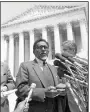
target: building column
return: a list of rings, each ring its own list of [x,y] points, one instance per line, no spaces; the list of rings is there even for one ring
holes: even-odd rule
[[[4,50],[5,54],[5,60],[8,64],[8,50],[9,44],[8,46],[9,42],[9,37],[5,37],[5,43],[4,41],[5,45],[4,43],[5,47],[5,52]]]
[[[24,36],[22,31],[19,35],[19,66],[23,61],[24,63]]]
[[[1,61],[4,62],[5,56],[5,51],[4,53],[5,47],[4,43],[5,39],[4,41],[4,36],[1,35]]]
[[[47,30],[45,26],[43,29],[42,27],[42,39],[45,39],[47,42]]]
[[[11,71],[11,75],[13,76],[14,72],[14,40],[13,35],[10,35],[9,38],[9,67]]]
[[[34,30],[31,30],[29,33],[29,39],[30,37],[29,41],[30,40],[29,44],[30,42],[30,60],[33,60],[35,57],[33,53],[33,49],[34,39]]]
[[[80,19],[80,26],[81,36],[82,44],[82,48],[86,53],[88,56],[88,34],[86,26],[86,22],[83,18],[81,21]]]
[[[67,25],[67,40],[73,40],[74,39],[73,36],[72,26],[70,22],[68,22]]]
[[[59,25],[55,25],[54,28],[54,35],[55,47],[55,55],[57,53],[61,53],[61,45],[60,38],[59,29]]]

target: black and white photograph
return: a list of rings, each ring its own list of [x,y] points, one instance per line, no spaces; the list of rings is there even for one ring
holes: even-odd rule
[[[19,2],[15,1],[1,1],[1,60],[1,112],[89,112],[89,58],[89,16],[89,1],[23,1]]]

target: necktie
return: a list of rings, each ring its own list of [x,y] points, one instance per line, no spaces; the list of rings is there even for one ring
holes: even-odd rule
[[[54,83],[52,74],[48,67],[46,63],[43,63],[43,69],[44,77],[48,87],[50,86],[54,86]]]

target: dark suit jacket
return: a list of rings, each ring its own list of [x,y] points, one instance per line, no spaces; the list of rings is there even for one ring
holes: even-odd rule
[[[15,85],[12,77],[9,69],[7,64],[3,62],[1,64],[1,86],[7,86],[8,90],[14,89],[15,87]],[[9,105],[7,97],[3,98],[1,98],[1,112],[9,112]]]
[[[48,102],[52,100],[53,99],[45,98],[44,100],[45,94],[45,88],[47,88],[47,84],[44,79],[43,76],[42,71],[39,66],[37,62],[34,60],[35,61],[30,61],[22,63],[21,63],[16,79],[16,83],[18,90],[18,92],[16,93],[18,97],[18,98],[23,100],[28,94],[29,89],[28,89],[32,83],[35,83],[36,85],[36,87],[33,92],[32,97],[33,100],[30,103],[30,110],[31,108],[30,112],[45,112],[45,105],[47,105]],[[59,81],[59,77],[58,77],[56,68],[55,67],[48,64],[47,64],[52,74],[53,78],[54,78],[55,86],[60,83]],[[58,111],[54,111],[57,112],[63,112],[63,109],[62,108],[60,96],[57,99]],[[51,112],[51,111],[52,110],[48,111]],[[47,103],[46,102],[47,100]]]

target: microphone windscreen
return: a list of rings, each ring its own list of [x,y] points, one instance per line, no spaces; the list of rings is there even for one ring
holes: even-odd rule
[[[55,66],[58,66],[66,70],[67,68],[63,63],[58,60],[55,60],[54,63]]]
[[[65,53],[61,55],[71,62],[74,63],[75,60],[69,56],[67,55],[69,54]]]
[[[55,56],[56,58],[62,60],[60,61],[65,62],[66,59],[65,58],[60,55],[62,54],[56,53]]]
[[[68,60],[73,63],[76,61],[72,58],[70,57],[69,57],[68,56]]]
[[[33,90],[36,86],[35,82],[34,84],[33,82],[30,87],[31,88],[33,88]]]

